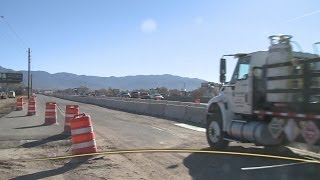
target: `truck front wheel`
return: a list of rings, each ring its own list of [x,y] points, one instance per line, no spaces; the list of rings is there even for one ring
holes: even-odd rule
[[[206,127],[206,132],[207,140],[211,148],[211,149],[218,150],[226,148],[228,145],[228,141],[224,140],[224,138],[226,133],[222,131],[222,117],[219,109],[218,111],[213,112],[213,114],[209,116],[208,117]]]

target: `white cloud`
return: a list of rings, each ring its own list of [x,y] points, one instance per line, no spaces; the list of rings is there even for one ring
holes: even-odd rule
[[[196,16],[198,17],[194,18],[194,23],[198,25],[200,25],[204,23],[204,21],[203,17],[199,16]]]
[[[141,24],[141,31],[145,33],[151,33],[157,30],[157,26],[158,26],[156,21],[152,19],[148,19],[144,20]]]

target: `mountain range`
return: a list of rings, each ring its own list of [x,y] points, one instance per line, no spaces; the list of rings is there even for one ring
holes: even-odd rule
[[[91,89],[109,88],[109,87],[117,89],[129,90],[140,89],[147,89],[161,87],[165,87],[169,89],[180,89],[184,87],[188,90],[193,90],[200,87],[202,82],[207,82],[197,78],[192,78],[176,76],[168,74],[160,75],[138,75],[134,76],[114,77],[115,76],[107,77],[90,76],[82,75],[78,75],[64,72],[51,74],[47,72],[43,71],[31,71],[33,79],[33,88],[38,89],[61,89],[74,88],[82,86],[85,86]],[[23,71],[16,71],[23,73],[23,83],[27,86],[27,71],[21,70]],[[14,70],[5,68],[0,66],[0,72],[13,72]]]

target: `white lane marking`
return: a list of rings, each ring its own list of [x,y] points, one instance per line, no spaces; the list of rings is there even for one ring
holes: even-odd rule
[[[241,170],[255,170],[262,169],[273,168],[280,167],[289,166],[301,164],[309,163],[311,162],[301,162],[297,163],[293,163],[285,164],[275,165],[267,166],[251,167],[241,168]]]
[[[205,128],[202,128],[190,125],[182,123],[178,123],[174,125],[188,129],[195,130],[193,131],[205,132],[206,131]]]
[[[62,115],[63,116],[65,116],[65,114],[63,110],[57,105],[57,108]]]
[[[151,126],[153,128],[161,131],[165,131],[162,129],[157,127]]]

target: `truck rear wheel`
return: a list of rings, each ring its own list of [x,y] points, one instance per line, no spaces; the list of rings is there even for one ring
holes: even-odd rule
[[[208,116],[206,127],[206,135],[208,143],[209,144],[211,149],[218,150],[226,148],[228,145],[228,141],[224,140],[226,134],[222,129],[222,117],[221,113],[219,109],[217,109],[212,115]]]

